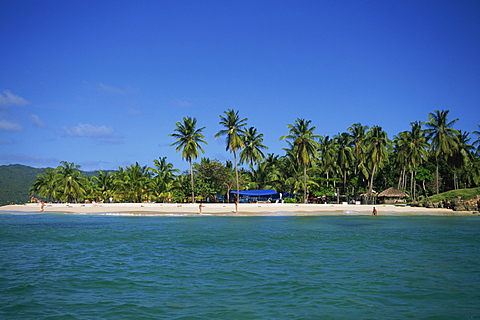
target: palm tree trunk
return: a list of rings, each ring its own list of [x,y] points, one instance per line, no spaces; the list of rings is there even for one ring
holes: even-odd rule
[[[436,194],[439,194],[439,166],[438,155],[436,158]]]
[[[376,169],[377,163],[374,163],[370,180],[369,192],[369,196],[372,196],[372,200],[373,198],[372,192],[373,190],[373,182]],[[372,202],[373,204],[373,201]]]
[[[195,203],[194,188],[194,183],[193,170],[192,159],[190,159],[190,168],[191,184],[191,189],[192,203]]]
[[[304,164],[304,171],[303,169],[304,173],[304,203],[307,203],[307,177],[306,164]]]
[[[236,153],[237,152],[233,151],[234,157],[234,162],[236,178],[236,187],[237,191],[236,196],[236,202],[239,203],[239,182],[238,171],[237,164]]]
[[[415,199],[414,186],[414,172],[415,171],[411,170],[410,179],[410,195],[413,201]]]
[[[416,187],[417,183],[416,182],[416,177],[417,173],[416,170],[413,174],[412,178],[413,182],[413,198],[415,202],[416,200]]]
[[[454,188],[455,190],[459,189],[458,182],[457,172],[457,168],[454,168]]]
[[[402,180],[403,176],[403,168],[401,172],[400,171],[399,179],[397,185],[397,189],[401,189]]]

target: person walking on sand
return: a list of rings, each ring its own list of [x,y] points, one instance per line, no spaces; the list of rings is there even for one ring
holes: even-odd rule
[[[199,207],[199,214],[202,214],[202,208],[205,207],[202,202],[201,204],[200,202]]]
[[[41,212],[44,213],[44,210],[45,202],[43,199],[41,202]]]
[[[375,207],[373,207],[372,215],[376,216],[377,215],[377,211]]]
[[[235,213],[238,213],[238,201],[235,201]]]

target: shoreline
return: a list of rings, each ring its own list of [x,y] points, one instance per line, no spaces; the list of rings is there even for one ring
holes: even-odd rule
[[[379,204],[375,205],[333,204],[301,204],[279,203],[248,203],[239,205],[239,213],[235,213],[235,203],[203,203],[202,214],[199,214],[199,203],[195,204],[185,203],[180,204],[174,203],[103,203],[99,204],[83,203],[70,204],[64,203],[45,203],[44,213],[83,214],[128,215],[148,216],[163,215],[208,215],[231,216],[271,216],[280,215],[284,216],[319,215],[372,215],[373,207],[377,209],[379,215],[451,215],[456,216],[475,215],[469,211],[454,211],[450,209],[436,208],[413,207],[402,205]],[[19,205],[8,205],[0,207],[0,214],[41,213],[41,203],[28,203]]]

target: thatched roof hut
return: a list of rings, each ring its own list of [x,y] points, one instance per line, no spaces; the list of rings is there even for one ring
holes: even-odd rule
[[[391,187],[383,191],[378,194],[378,198],[383,200],[384,203],[388,203],[405,202],[408,195],[407,193],[401,190]]]

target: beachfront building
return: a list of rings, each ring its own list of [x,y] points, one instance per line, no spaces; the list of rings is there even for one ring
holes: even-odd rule
[[[401,190],[392,187],[389,188],[379,193],[377,197],[378,197],[379,202],[386,203],[406,203],[406,199],[409,195],[407,193]]]

